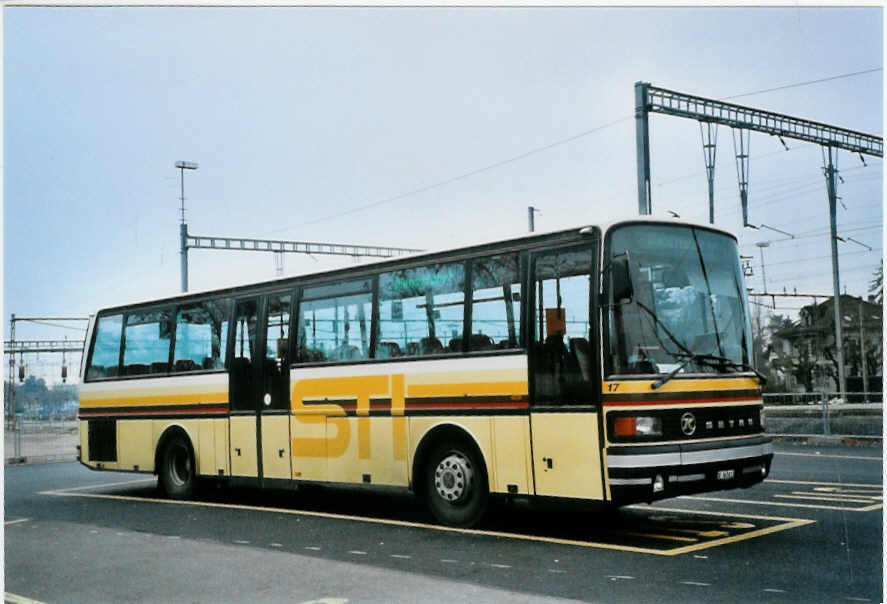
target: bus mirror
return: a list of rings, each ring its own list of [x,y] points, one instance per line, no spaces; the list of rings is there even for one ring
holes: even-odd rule
[[[622,301],[630,302],[633,296],[633,287],[627,257],[613,259],[611,266],[611,280],[613,296],[612,300],[615,305],[624,302]]]

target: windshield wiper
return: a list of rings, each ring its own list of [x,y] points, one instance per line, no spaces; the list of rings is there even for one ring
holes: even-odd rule
[[[698,354],[689,352],[683,353],[672,353],[672,356],[685,357],[683,361],[674,369],[667,374],[654,381],[651,385],[651,389],[657,389],[672,379],[691,362],[696,362],[702,364],[706,364],[712,367],[719,368],[724,366],[722,359],[729,361],[723,357],[717,357],[713,355]]]
[[[717,368],[723,368],[728,367],[735,370],[747,370],[753,372],[764,386],[767,382],[767,378],[753,367],[745,363],[741,363],[733,360],[727,357],[717,355],[689,353],[673,353],[672,356],[685,357],[683,361],[674,369],[669,373],[653,382],[650,389],[657,389],[675,377],[675,375],[679,372],[691,362],[696,362]]]
[[[726,365],[735,370],[745,370],[753,372],[764,385],[767,383],[767,378],[755,368],[748,364],[735,361],[727,357],[715,355],[697,355],[708,360],[717,362],[721,364]]]

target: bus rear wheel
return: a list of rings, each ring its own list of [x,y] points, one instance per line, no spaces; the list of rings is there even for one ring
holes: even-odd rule
[[[486,472],[474,449],[463,442],[455,441],[443,441],[434,446],[427,459],[424,475],[424,493],[427,506],[436,520],[442,524],[458,527],[472,527],[480,522],[486,510],[488,495]]]
[[[175,499],[188,499],[195,493],[196,475],[194,459],[189,442],[184,436],[177,434],[169,438],[165,444],[160,457],[159,475],[161,487],[168,497]]]

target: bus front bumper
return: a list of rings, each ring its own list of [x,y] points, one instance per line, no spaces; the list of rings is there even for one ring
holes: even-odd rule
[[[654,500],[688,494],[750,486],[760,482],[769,474],[773,456],[771,439],[765,435],[735,440],[671,445],[631,446],[608,447],[606,451],[608,477],[611,497],[614,503],[623,504]]]

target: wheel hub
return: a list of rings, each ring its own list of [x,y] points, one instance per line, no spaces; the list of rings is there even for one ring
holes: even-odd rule
[[[173,449],[170,461],[171,477],[174,483],[178,485],[184,484],[189,480],[191,472],[190,456],[184,447],[179,446]]]
[[[470,462],[461,454],[453,452],[442,459],[435,470],[435,488],[439,496],[448,502],[455,503],[465,500],[471,492],[474,475]]]

